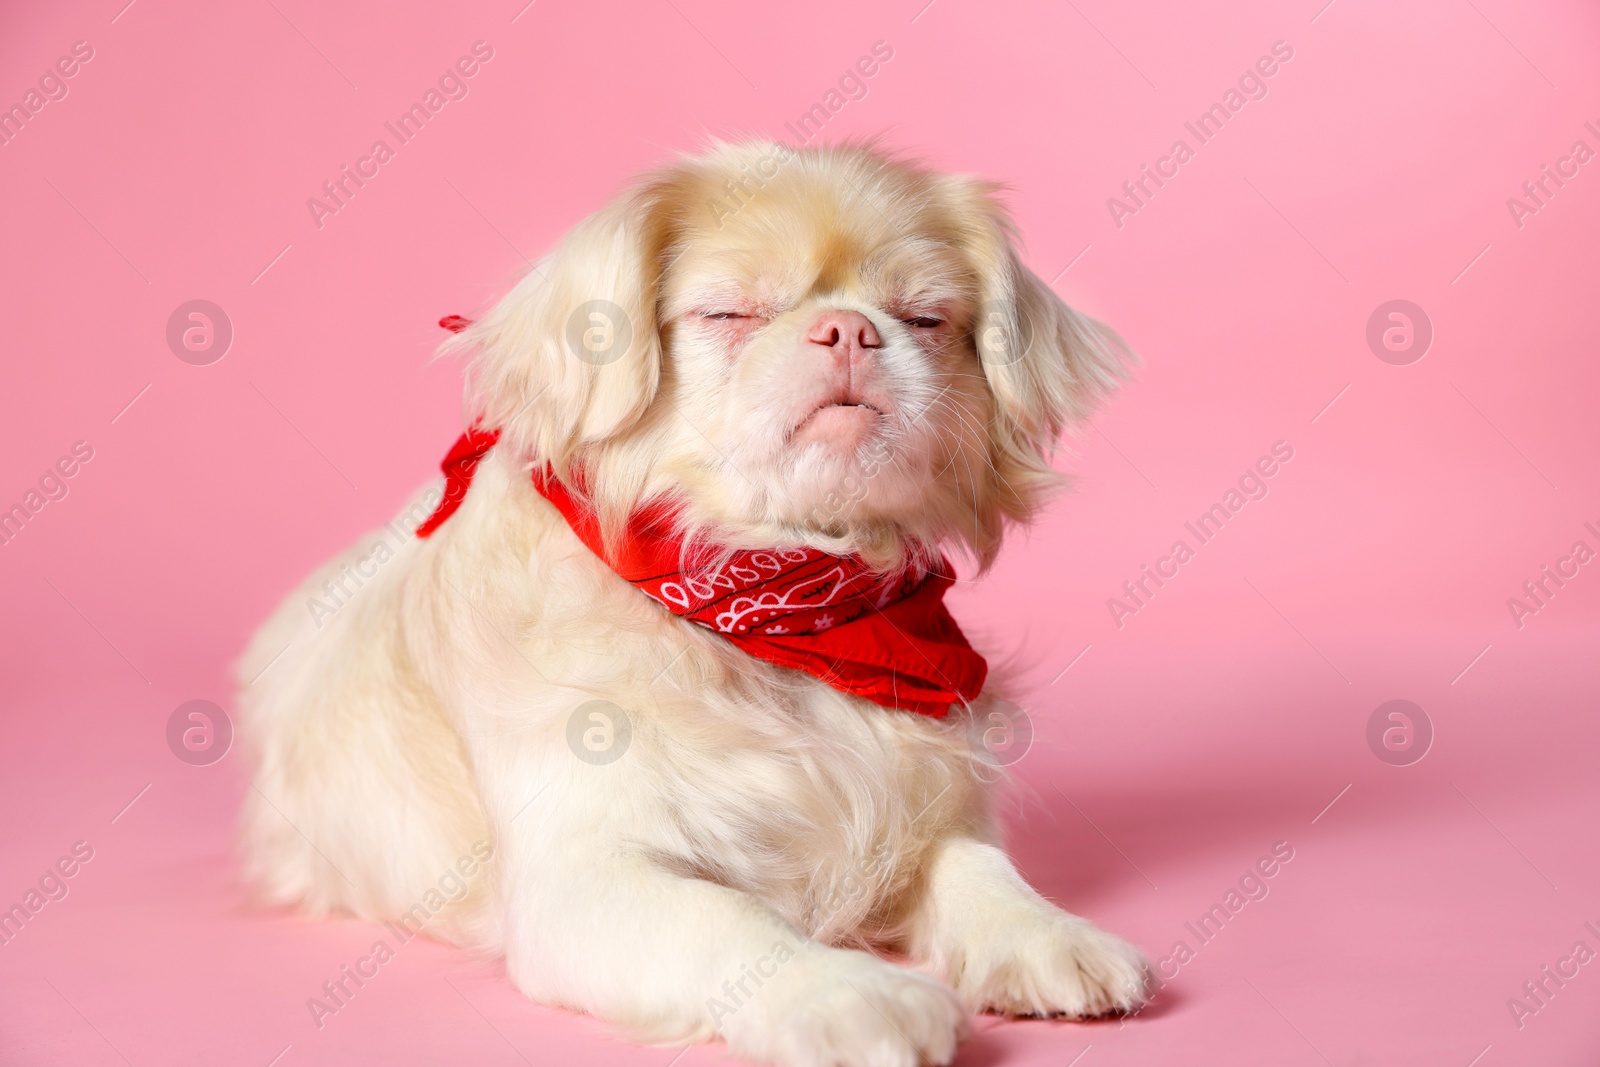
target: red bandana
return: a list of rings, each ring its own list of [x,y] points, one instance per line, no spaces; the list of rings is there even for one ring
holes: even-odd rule
[[[596,515],[544,469],[533,472],[533,486],[558,509],[583,543],[622,577],[676,615],[717,632],[748,653],[772,663],[811,674],[839,690],[890,707],[942,718],[954,702],[975,699],[988,671],[985,660],[971,648],[941,599],[953,580],[945,573],[908,571],[897,577],[873,573],[856,557],[833,556],[810,548],[734,552],[715,568],[684,573],[683,542],[670,531],[670,511],[658,508],[635,514],[614,557],[604,553]],[[479,461],[498,440],[499,432],[473,429],[461,437],[442,463],[447,482],[443,500],[416,533],[429,537],[461,504]]]

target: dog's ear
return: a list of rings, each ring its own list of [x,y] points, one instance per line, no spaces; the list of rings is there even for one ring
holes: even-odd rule
[[[468,417],[501,431],[502,438],[538,461],[552,462],[561,471],[584,445],[607,439],[634,425],[654,398],[660,381],[662,359],[656,305],[666,234],[669,196],[664,182],[653,181],[634,188],[576,226],[553,253],[536,265],[478,321],[446,343],[443,351],[470,354],[467,393]]]
[[[979,302],[972,328],[978,356],[995,405],[990,430],[990,457],[1001,486],[1001,507],[1012,518],[1022,522],[1032,515],[1046,491],[1060,481],[1048,464],[1062,431],[1083,422],[1126,376],[1135,358],[1117,334],[1108,327],[1072,309],[1021,261],[1011,220],[993,195],[999,187],[960,177],[949,179],[959,225],[977,277]]]

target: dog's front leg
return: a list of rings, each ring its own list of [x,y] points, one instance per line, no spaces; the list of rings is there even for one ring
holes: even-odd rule
[[[929,860],[922,891],[911,914],[911,957],[950,983],[970,1009],[1009,1014],[1084,1017],[1135,1009],[1145,1000],[1147,965],[1137,949],[1086,920],[1057,908],[1026,884],[1001,848],[964,836],[953,836],[936,845]]]
[[[839,1064],[866,1067],[913,1067],[920,1063],[948,1064],[967,1025],[966,1013],[952,992],[936,981],[863,952],[833,948],[809,941],[755,896],[706,880],[683,876],[615,841],[516,833],[501,837],[512,846],[500,855],[507,868],[506,958],[509,976],[531,998],[585,1010],[647,1040],[674,1043],[723,1037],[736,1054],[753,1060],[802,1067]]]

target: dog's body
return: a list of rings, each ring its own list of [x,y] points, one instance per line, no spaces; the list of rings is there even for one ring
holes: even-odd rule
[[[895,567],[952,543],[992,560],[1004,519],[1027,519],[1050,477],[1042,459],[1060,428],[1108,390],[1118,364],[1106,341],[1019,265],[986,190],[852,149],[795,153],[760,146],[724,149],[664,172],[587,223],[460,341],[474,353],[470,415],[503,431],[457,511],[434,533],[344,580],[370,539],[310,578],[258,635],[241,665],[241,707],[256,774],[242,824],[248,878],[268,901],[377,920],[426,919],[428,933],[504,957],[510,978],[535,1000],[586,1010],[650,1041],[726,1040],[739,1055],[786,1064],[948,1063],[970,1010],[1082,1016],[1133,1008],[1143,997],[1144,965],[1131,947],[1047,903],[1023,883],[1000,848],[986,797],[993,764],[973,738],[996,690],[940,719],[879,706],[753,656],[641,594],[589,550],[529,479],[531,465],[582,471],[609,538],[643,501],[672,500],[681,527],[737,549],[799,544]],[[628,317],[626,352],[598,360],[562,346],[573,310],[599,299]],[[572,740],[574,715],[618,746],[600,759]],[[839,495],[872,443],[880,445],[868,492]],[[709,193],[725,175],[742,193],[736,213],[720,213]],[[331,580],[347,595],[332,615],[307,610]],[[488,841],[495,857],[482,871],[463,861]],[[436,489],[404,514],[413,525],[440,495]],[[863,949],[901,953],[912,966],[894,965]]]

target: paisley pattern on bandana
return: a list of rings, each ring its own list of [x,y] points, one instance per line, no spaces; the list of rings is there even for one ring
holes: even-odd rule
[[[832,555],[808,548],[687,553],[664,508],[645,509],[631,517],[623,542],[607,555],[593,511],[546,470],[535,469],[532,484],[560,513],[582,542],[620,576],[676,616],[716,632],[751,655],[777,665],[809,673],[837,689],[887,707],[943,718],[952,704],[976,699],[986,676],[987,664],[967,641],[941,600],[952,581],[946,560],[933,570],[910,569],[889,575],[870,570],[858,557]],[[474,428],[465,433],[443,461],[447,487],[437,510],[416,531],[421,538],[431,536],[464,500],[477,465],[499,440],[498,431]],[[686,566],[686,556],[708,557],[705,566]]]

